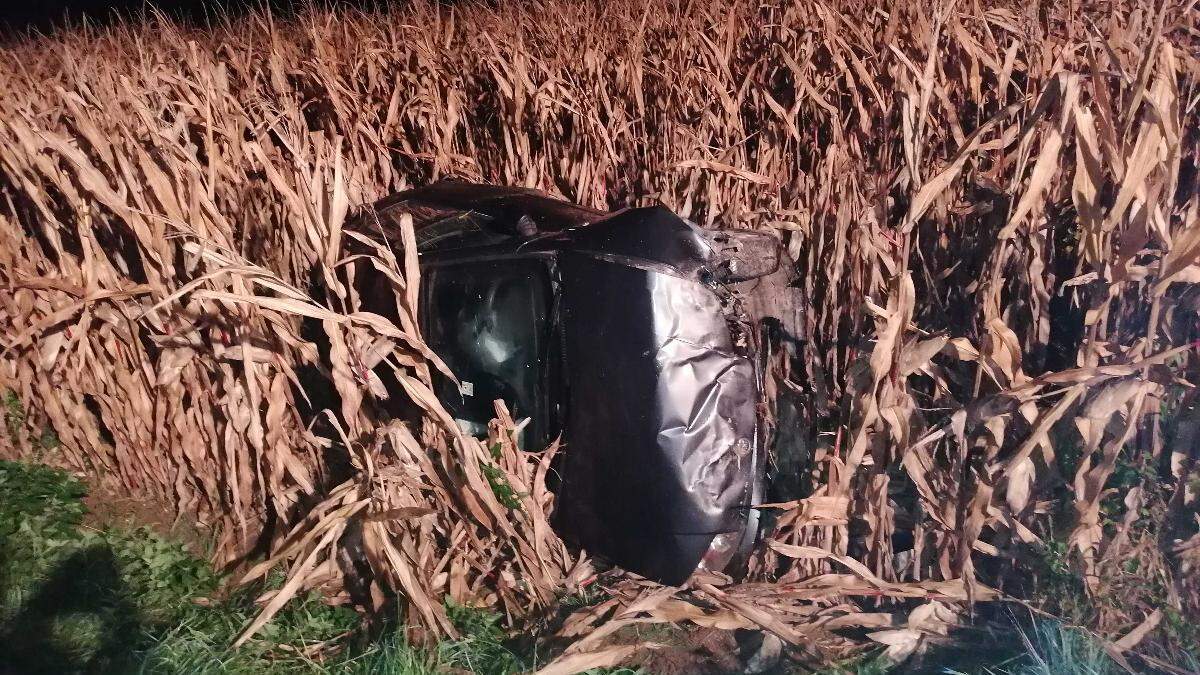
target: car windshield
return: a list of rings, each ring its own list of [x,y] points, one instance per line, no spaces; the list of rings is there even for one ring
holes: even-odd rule
[[[494,417],[493,400],[504,399],[515,419],[533,418],[517,440],[525,449],[540,449],[552,434],[548,418],[547,384],[550,283],[545,265],[538,260],[511,260],[468,262],[433,266],[424,273],[428,345],[441,356],[460,381],[458,388],[447,378],[439,378],[437,393],[465,432],[481,437],[487,434],[487,422]]]

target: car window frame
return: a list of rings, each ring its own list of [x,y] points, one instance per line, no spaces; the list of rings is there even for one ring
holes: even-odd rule
[[[566,434],[567,385],[565,373],[562,327],[559,315],[561,304],[559,285],[557,279],[557,256],[552,252],[538,251],[516,252],[510,245],[500,244],[476,247],[468,249],[433,250],[420,253],[419,264],[423,274],[430,269],[441,270],[475,264],[509,261],[536,261],[545,272],[549,291],[544,335],[541,344],[542,352],[538,357],[538,393],[535,404],[536,414],[544,418],[541,423],[534,417],[529,424],[536,429],[542,429],[532,447],[522,448],[528,451],[542,451],[546,445]],[[429,336],[432,284],[422,283],[419,290],[418,322],[423,336]],[[511,412],[511,401],[505,401]]]

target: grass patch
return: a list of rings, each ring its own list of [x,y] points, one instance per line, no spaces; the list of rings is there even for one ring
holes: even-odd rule
[[[501,675],[526,671],[536,662],[536,653],[523,657],[509,646],[506,634],[501,625],[502,617],[498,614],[458,604],[447,598],[446,607],[449,618],[464,636],[462,640],[445,642],[440,646],[439,655],[442,663],[447,666],[485,675]]]
[[[91,530],[83,526],[85,485],[64,472],[33,464],[0,462],[0,637],[6,646],[0,655],[0,672],[286,673],[313,672],[429,673],[439,671],[438,657],[407,645],[397,633],[363,645],[355,644],[359,623],[357,615],[347,608],[327,606],[315,594],[289,606],[252,641],[236,652],[228,646],[256,612],[249,591],[224,599],[216,599],[221,580],[211,567],[179,545],[145,528]]]
[[[446,601],[448,614],[463,636],[426,651],[406,643],[400,630],[371,639],[363,633],[357,614],[349,608],[326,605],[316,592],[289,604],[245,646],[233,651],[229,646],[257,612],[252,598],[264,588],[246,589],[221,598],[221,576],[179,544],[146,528],[90,530],[84,523],[86,485],[65,472],[35,464],[0,461],[0,638],[6,646],[0,653],[0,673],[102,672],[107,673],[368,673],[384,675],[413,675],[454,671],[498,675],[525,672],[545,663],[533,645],[518,650],[495,613]],[[283,583],[278,574],[268,579],[267,588]],[[589,671],[632,675],[636,670]]]

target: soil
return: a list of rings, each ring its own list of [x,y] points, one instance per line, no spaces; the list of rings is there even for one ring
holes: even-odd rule
[[[652,642],[656,647],[642,651],[629,665],[657,675],[714,675],[744,672],[744,664],[739,656],[740,648],[734,632],[716,629],[663,624],[635,625],[619,631],[614,637],[614,642],[624,643]]]
[[[144,526],[164,538],[183,544],[191,554],[201,557],[205,556],[212,537],[201,528],[183,517],[172,518],[173,508],[151,499],[137,499],[125,494],[120,494],[95,483],[88,485],[88,492],[83,501],[87,510],[82,523],[84,527],[98,529],[109,527],[131,530]]]

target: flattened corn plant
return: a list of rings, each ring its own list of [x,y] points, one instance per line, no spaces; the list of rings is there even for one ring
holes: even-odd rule
[[[546,608],[588,569],[550,532],[545,477],[553,453],[519,453],[502,408],[487,444],[462,435],[431,393],[430,372],[446,368],[421,340],[415,313],[419,278],[411,235],[374,255],[343,258],[344,224],[357,206],[401,188],[451,176],[536,187],[599,208],[660,201],[701,224],[776,230],[799,263],[810,304],[801,359],[775,367],[776,385],[804,391],[802,410],[777,411],[780,424],[801,424],[808,439],[775,449],[776,524],[753,558],[749,583],[700,576],[684,591],[631,580],[563,626],[563,637],[588,635],[567,650],[559,669],[623,658],[624,647],[590,652],[625,622],[684,621],[725,627],[758,626],[819,653],[845,645],[840,628],[867,628],[899,656],[956,621],[960,604],[995,597],[1051,545],[1065,544],[1067,563],[1094,595],[1119,589],[1131,554],[1150,560],[1172,611],[1196,611],[1198,417],[1194,393],[1200,273],[1199,13],[1192,2],[1132,0],[1078,5],[770,2],[571,3],[537,0],[497,8],[416,3],[384,12],[309,9],[287,19],[259,13],[190,28],[160,17],[8,41],[0,57],[0,385],[26,407],[0,443],[4,456],[27,456],[46,427],[62,439],[51,459],[119,489],[160,501],[219,532],[222,562],[266,550],[246,581],[284,563],[289,576],[246,637],[303,588],[360,586],[373,609],[399,597],[410,625],[437,635],[454,633],[441,600],[497,606],[515,620]],[[362,311],[347,278],[360,265],[375,265],[393,281],[400,325]],[[385,368],[424,417],[420,423],[387,422],[376,413]],[[1131,648],[1162,616],[1118,611],[1099,625]],[[1115,473],[1140,471],[1111,508]],[[329,383],[336,396],[311,397],[313,378]],[[303,323],[316,324],[328,349],[318,350]],[[908,598],[865,611],[862,599]]]

